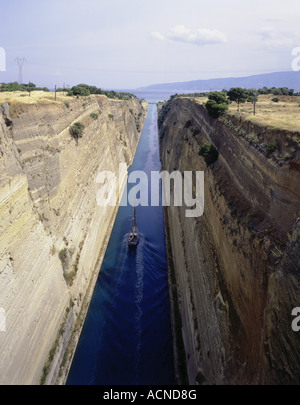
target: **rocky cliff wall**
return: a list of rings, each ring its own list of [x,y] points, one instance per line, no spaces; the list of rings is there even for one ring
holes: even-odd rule
[[[300,382],[300,334],[292,330],[292,309],[300,306],[300,265],[299,234],[300,230],[299,133],[295,133],[260,127],[245,121],[240,117],[229,115],[214,120],[196,100],[185,98],[176,98],[169,106],[169,111],[160,121],[160,150],[163,170],[205,171],[204,185],[205,199],[204,215],[198,218],[185,218],[185,207],[166,207],[165,212],[167,227],[167,238],[170,242],[169,260],[173,269],[171,291],[176,287],[177,295],[173,308],[178,307],[177,328],[181,329],[185,352],[185,358],[188,380],[192,384],[295,384]],[[213,147],[215,159],[207,165],[203,156],[199,156],[199,150],[205,143]],[[271,153],[268,146],[274,138],[279,146]]]
[[[56,101],[45,98],[29,99],[9,99],[1,105],[0,117],[0,307],[6,311],[6,332],[0,332],[0,384],[11,384],[64,383],[72,357],[117,211],[117,207],[102,207],[97,204],[96,198],[99,185],[95,182],[99,171],[111,171],[119,175],[119,163],[126,163],[120,175],[121,189],[124,188],[127,175],[126,167],[131,164],[140,135],[137,129],[137,120],[142,128],[147,108],[135,99],[127,101],[111,100],[102,95],[81,98],[59,97]],[[70,134],[70,125],[80,121],[84,126],[83,137],[76,141]]]

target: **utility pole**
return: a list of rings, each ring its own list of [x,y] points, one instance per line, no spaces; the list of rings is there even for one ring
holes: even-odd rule
[[[253,92],[253,114],[256,115],[256,106],[257,96],[257,92],[255,89]]]
[[[15,60],[18,64],[19,68],[18,78],[18,82],[20,85],[23,84],[22,71],[23,64],[27,61],[26,60],[24,57],[22,58],[17,57]]]

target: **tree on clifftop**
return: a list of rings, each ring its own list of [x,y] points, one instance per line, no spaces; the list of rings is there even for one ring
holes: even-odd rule
[[[209,115],[214,118],[217,118],[222,115],[228,110],[228,106],[229,102],[224,92],[220,92],[214,91],[209,93],[208,98],[209,99],[206,103],[205,106],[208,111]]]
[[[249,90],[248,91],[248,95],[247,102],[251,102],[253,105],[253,113],[255,116],[256,112],[256,104],[258,100],[258,93],[256,89],[251,89]]]
[[[228,91],[227,95],[230,101],[234,101],[237,103],[238,107],[238,112],[239,110],[240,103],[245,103],[247,100],[249,96],[248,91],[242,88],[238,87],[234,88],[232,88]]]
[[[74,86],[70,89],[69,88],[68,95],[71,96],[89,96],[90,94],[90,90],[88,85],[82,84],[78,84],[80,85]]]

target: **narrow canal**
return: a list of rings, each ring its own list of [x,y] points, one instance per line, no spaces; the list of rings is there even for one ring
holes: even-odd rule
[[[136,219],[140,232],[140,243],[134,250],[128,248],[127,239],[132,221],[132,208],[128,203],[128,207],[120,207],[98,278],[90,306],[67,381],[67,385],[163,385],[174,384],[173,357],[169,307],[168,280],[166,268],[163,207],[136,206]],[[150,180],[152,171],[160,171],[157,119],[157,105],[149,104],[147,116],[133,163],[128,172],[143,170]],[[134,184],[128,184],[128,191]],[[151,186],[149,181],[149,201]]]

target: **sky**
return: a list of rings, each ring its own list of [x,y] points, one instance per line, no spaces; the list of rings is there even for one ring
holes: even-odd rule
[[[166,83],[225,77],[239,77],[257,74],[292,70],[293,49],[300,46],[300,4],[298,0],[165,0],[0,0],[0,59],[4,52],[6,56],[6,70],[0,69],[0,82],[17,81],[19,69],[15,58],[26,58],[22,70],[23,83],[31,82],[51,88],[87,83],[105,89],[133,89],[158,83]]]

